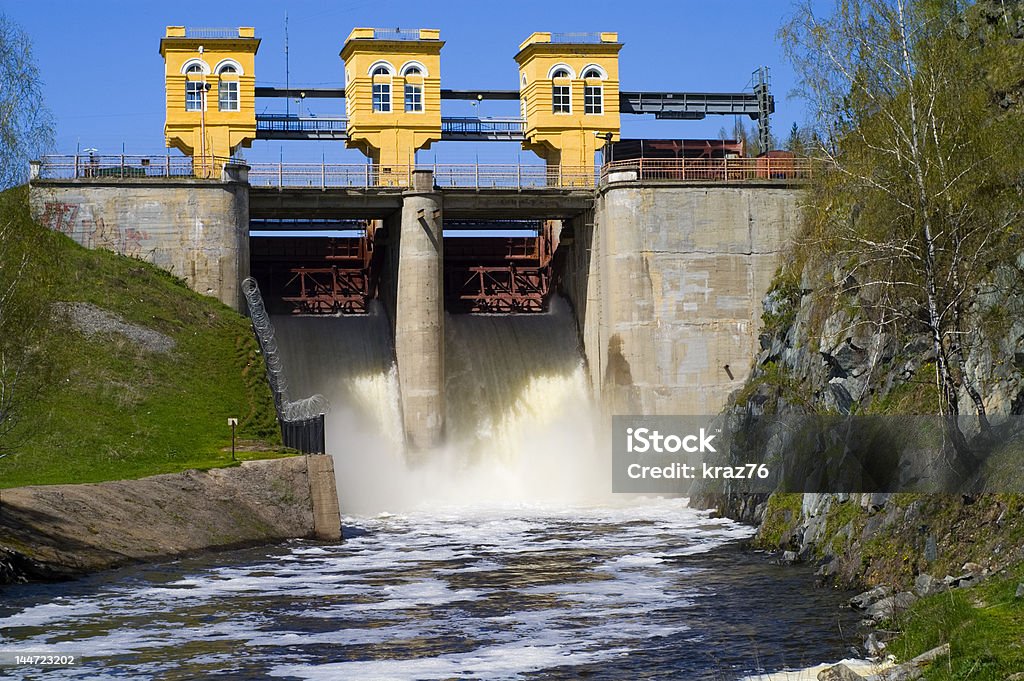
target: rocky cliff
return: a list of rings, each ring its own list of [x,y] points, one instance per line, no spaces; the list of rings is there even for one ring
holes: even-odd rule
[[[932,344],[927,336],[910,325],[885,324],[880,309],[878,287],[857,282],[838,264],[819,254],[793,261],[781,270],[764,302],[765,326],[749,383],[734,395],[728,415],[739,423],[767,414],[895,415],[936,413],[938,402]],[[759,524],[758,544],[785,552],[788,559],[819,562],[821,575],[847,586],[886,583],[905,589],[921,574],[940,579],[994,571],[1024,558],[1024,502],[1018,495],[983,492],[1004,489],[1016,472],[1006,470],[1007,462],[981,461],[965,494],[847,493],[785,494],[736,496],[719,504],[728,515]],[[964,365],[975,381],[989,421],[998,427],[1024,412],[1024,254],[1008,254],[975,292],[969,307]],[[974,407],[970,394],[961,388],[961,413],[970,414]],[[901,481],[914,477],[914,470],[901,470]]]

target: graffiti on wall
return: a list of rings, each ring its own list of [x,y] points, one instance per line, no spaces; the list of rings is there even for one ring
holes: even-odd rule
[[[120,225],[107,223],[102,216],[95,215],[91,206],[54,201],[49,201],[44,204],[40,222],[49,228],[67,235],[86,248],[101,248],[132,257],[141,258],[145,255],[143,250],[144,242],[150,238],[147,232],[131,227],[122,228]]]

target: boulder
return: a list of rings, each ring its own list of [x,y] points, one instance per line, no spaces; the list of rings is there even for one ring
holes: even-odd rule
[[[864,681],[864,677],[850,669],[846,664],[838,664],[819,672],[817,676],[818,681]]]
[[[927,573],[919,574],[915,579],[914,588],[914,593],[921,598],[946,590],[946,584]]]
[[[868,654],[875,658],[880,658],[885,652],[887,645],[883,642],[879,641],[876,632],[871,632],[864,641],[864,647]]]
[[[985,573],[985,568],[977,563],[971,562],[967,562],[961,567],[962,571],[972,574],[980,575]]]
[[[909,608],[912,603],[919,598],[911,592],[902,592],[897,594],[880,599],[872,605],[868,607],[866,613],[869,618],[878,621],[887,620]]]
[[[892,594],[892,588],[887,585],[880,585],[872,589],[857,595],[850,599],[850,605],[854,608],[860,610],[865,610],[872,605],[882,599]]]
[[[947,575],[943,580],[945,585],[950,588],[964,588],[972,586],[980,582],[982,578],[981,573],[968,573],[955,577]]]

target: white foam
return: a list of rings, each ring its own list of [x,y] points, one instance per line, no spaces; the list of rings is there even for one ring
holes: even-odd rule
[[[30,607],[8,617],[0,619],[0,628],[5,629],[17,627],[36,627],[73,618],[80,618],[102,612],[101,606],[87,602],[63,603],[52,602]]]
[[[593,651],[575,651],[564,645],[532,645],[521,643],[514,643],[480,648],[469,653],[405,660],[383,660],[355,661],[314,666],[282,665],[271,670],[270,675],[277,677],[296,677],[312,681],[357,678],[363,681],[406,681],[459,678],[513,679],[524,673],[538,671],[558,666],[572,666],[595,663],[628,653],[627,649],[612,649]]]

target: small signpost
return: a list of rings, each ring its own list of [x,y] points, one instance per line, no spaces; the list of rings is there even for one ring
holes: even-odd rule
[[[227,420],[229,425],[231,429],[232,437],[232,461],[236,460],[235,450],[236,448],[236,429],[238,422],[238,418],[229,417]]]

